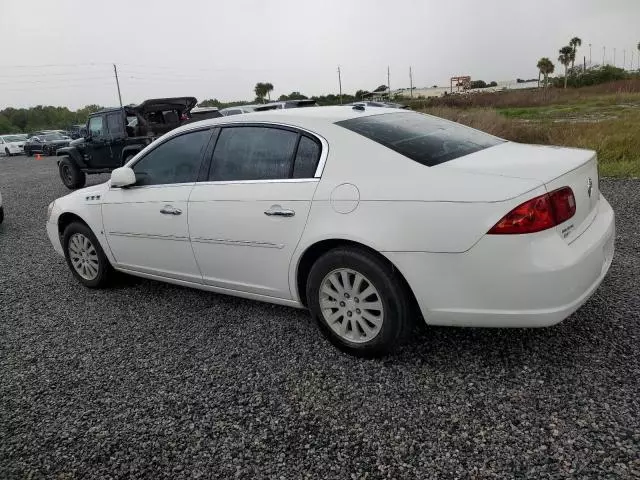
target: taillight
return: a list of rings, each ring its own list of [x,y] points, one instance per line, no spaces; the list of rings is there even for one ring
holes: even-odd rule
[[[576,207],[574,195],[570,187],[564,187],[546,194],[536,197],[518,206],[506,215],[489,230],[488,234],[524,234],[537,232],[551,228],[571,218],[575,213]]]

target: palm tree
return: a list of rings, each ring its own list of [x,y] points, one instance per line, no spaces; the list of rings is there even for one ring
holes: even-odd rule
[[[567,89],[567,81],[568,67],[571,62],[575,58],[573,54],[573,47],[569,46],[564,46],[559,51],[560,54],[557,60],[564,65],[565,69],[564,88]]]
[[[574,69],[575,57],[576,57],[577,47],[581,46],[582,42],[582,40],[578,37],[574,37],[570,40],[569,44],[572,48],[572,61],[571,59],[572,70]]]
[[[554,65],[549,58],[543,57],[537,62],[537,67],[539,70],[539,74],[544,75],[544,82],[545,88],[548,84],[548,75],[554,72]]]
[[[266,93],[265,84],[260,82],[255,84],[254,90],[256,97],[262,101],[264,101],[264,96],[265,98],[267,91]]]
[[[272,90],[273,92],[274,87],[271,83],[265,83],[264,85],[265,91],[270,101],[270,94]]]

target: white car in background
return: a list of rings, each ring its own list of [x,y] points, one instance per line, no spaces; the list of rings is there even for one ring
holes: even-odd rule
[[[341,106],[282,110],[208,120],[175,129],[149,145],[124,166],[113,171],[109,182],[74,192],[49,205],[47,231],[55,250],[65,257],[74,276],[87,287],[103,287],[113,269],[151,279],[295,307],[308,307],[329,339],[342,348],[361,355],[375,355],[390,351],[410,330],[411,321],[420,316],[430,325],[494,327],[543,327],[559,323],[586,302],[606,275],[613,257],[615,229],[614,212],[598,188],[597,160],[594,151],[517,144],[432,116],[395,109]]]
[[[20,155],[24,154],[24,145],[26,141],[26,136],[17,134],[10,135],[4,135],[0,136],[0,153],[1,153],[7,156]]]

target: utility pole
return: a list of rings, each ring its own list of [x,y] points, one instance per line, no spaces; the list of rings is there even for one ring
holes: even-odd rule
[[[388,83],[388,100],[392,99],[391,98],[390,78],[390,69],[388,65],[387,75]]]
[[[616,64],[616,48],[614,47],[613,65],[615,68]]]
[[[592,45],[590,42],[589,46],[590,58],[590,68],[592,68]]]
[[[603,55],[602,66],[605,66],[606,47],[604,45],[603,47]]]
[[[342,104],[342,96],[341,77],[341,71],[339,65],[337,69],[339,85],[339,90],[340,104]]]
[[[113,64],[114,71],[116,83],[117,85],[118,94],[120,107],[122,107],[122,103],[120,87],[118,77],[116,64]]]
[[[626,70],[626,49],[624,49],[623,52],[623,69]]]
[[[412,73],[412,67],[409,67],[410,86],[410,97],[413,98],[413,90]]]

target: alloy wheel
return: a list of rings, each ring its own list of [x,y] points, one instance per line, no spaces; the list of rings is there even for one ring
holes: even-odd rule
[[[346,268],[341,268],[332,271],[325,276],[321,284],[319,295],[320,308],[325,321],[336,334],[345,340],[355,343],[362,343],[370,341],[380,332],[384,319],[384,308],[380,294],[372,282],[359,272]]]
[[[99,269],[99,261],[97,252],[90,239],[80,233],[75,233],[70,237],[68,245],[69,257],[76,272],[83,278],[90,281],[95,279],[98,275]]]

